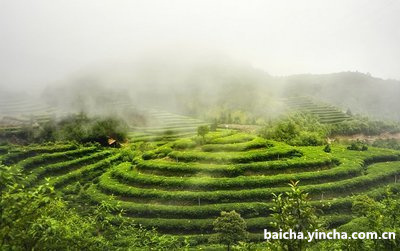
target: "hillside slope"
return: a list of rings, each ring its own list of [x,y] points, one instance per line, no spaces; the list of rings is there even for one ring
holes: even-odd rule
[[[398,108],[400,105],[399,95],[400,97],[400,81],[392,80],[386,80],[370,76],[371,75],[355,72],[332,73],[334,74],[315,75],[309,74],[288,76],[280,80],[283,86],[282,94],[290,96],[309,96],[317,98],[341,107],[344,109],[350,108],[353,113],[361,113],[370,115],[379,118],[396,120],[400,121],[400,112]]]

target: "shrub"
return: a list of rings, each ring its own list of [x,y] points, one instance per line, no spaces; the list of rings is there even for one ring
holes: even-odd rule
[[[330,144],[327,144],[324,148],[324,152],[329,153],[331,152],[331,148]]]
[[[368,146],[364,143],[358,140],[356,141],[351,143],[351,145],[347,147],[348,150],[363,151],[364,151],[368,150]]]
[[[154,151],[149,151],[145,152],[142,156],[142,158],[145,160],[153,159],[156,158],[157,155],[156,154]]]

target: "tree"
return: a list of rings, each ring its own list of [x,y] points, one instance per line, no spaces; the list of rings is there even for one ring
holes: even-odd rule
[[[239,214],[234,211],[226,212],[222,210],[221,216],[214,220],[213,225],[213,230],[218,233],[214,237],[213,241],[227,245],[227,250],[230,251],[231,245],[236,244],[240,241],[246,240],[248,233],[246,230],[246,223],[243,218]]]
[[[204,142],[205,140],[205,135],[209,132],[209,128],[208,125],[201,125],[203,126],[199,126],[197,129],[197,133],[199,137],[200,135],[203,139]]]
[[[284,194],[274,195],[273,202],[275,205],[271,209],[272,213],[271,215],[273,219],[272,225],[275,229],[279,229],[285,232],[291,230],[294,232],[298,233],[302,232],[304,236],[307,236],[307,232],[311,232],[321,228],[322,224],[316,214],[315,208],[310,204],[308,194],[301,190],[298,185],[299,182],[292,181],[289,183],[290,191]],[[290,251],[295,250],[303,250],[306,246],[310,244],[307,239],[290,239],[286,240],[282,239],[275,242],[271,243],[272,249],[286,250]]]
[[[347,115],[349,116],[353,116],[352,112],[349,107],[346,112]]]
[[[218,122],[215,118],[213,122],[210,126],[210,131],[216,131],[218,126]]]

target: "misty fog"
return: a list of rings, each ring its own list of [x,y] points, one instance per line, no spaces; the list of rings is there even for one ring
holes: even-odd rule
[[[310,1],[306,4],[296,1],[85,1],[31,1],[0,1],[0,94],[2,115],[19,112],[18,107],[33,100],[36,105],[31,107],[32,112],[37,110],[57,112],[82,111],[116,113],[121,106],[139,109],[154,107],[200,117],[208,108],[216,106],[226,109],[240,109],[253,112],[256,116],[273,117],[283,111],[282,98],[298,95],[311,96],[337,106],[342,110],[351,109],[355,112],[382,118],[400,120],[398,95],[400,91],[399,83],[400,43],[399,17],[400,3],[393,1]]]

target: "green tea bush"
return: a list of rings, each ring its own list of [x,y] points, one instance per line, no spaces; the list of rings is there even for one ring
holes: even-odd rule
[[[63,151],[73,150],[78,148],[78,145],[72,144],[49,144],[51,145],[43,146],[34,146],[32,145],[28,147],[24,147],[17,151],[12,152],[12,151],[5,155],[3,159],[3,163],[7,165],[11,165],[16,163],[21,160],[26,158],[38,155],[39,154],[46,153],[65,152]]]
[[[349,150],[362,151],[366,151],[368,150],[368,146],[364,143],[360,141],[357,140],[356,142],[352,142],[347,148]]]
[[[195,141],[190,138],[185,138],[174,141],[174,142],[172,146],[173,148],[178,150],[189,149],[195,148],[197,145]]]
[[[230,151],[243,151],[253,149],[268,147],[272,147],[273,145],[272,143],[268,142],[264,139],[260,138],[254,138],[253,140],[246,142],[241,143],[221,144],[210,144],[204,145],[200,148],[204,151],[207,152]]]
[[[255,161],[259,161],[274,160],[282,158],[286,158],[301,157],[303,153],[298,150],[294,149],[271,149],[264,150],[255,150],[244,152],[209,152],[189,151],[183,152],[177,151],[173,151],[168,154],[169,158],[185,162],[191,162],[196,161],[210,163],[243,163]]]
[[[331,152],[331,148],[330,144],[327,144],[324,148],[324,152],[329,153]]]
[[[205,174],[218,177],[235,177],[241,175],[245,175],[247,172],[257,174],[269,174],[284,173],[287,171],[294,171],[298,172],[303,171],[313,171],[317,169],[326,169],[340,164],[339,160],[330,157],[322,156],[318,156],[317,159],[311,159],[305,158],[277,160],[256,162],[239,164],[230,164],[220,165],[212,164],[176,162],[160,160],[137,161],[137,168],[142,172],[158,172],[166,175],[185,176],[189,176],[197,174]]]
[[[205,204],[188,206],[176,205],[151,204],[128,201],[121,201],[111,197],[99,191],[95,185],[91,185],[84,194],[87,198],[94,203],[99,203],[104,200],[120,205],[126,212],[126,213],[135,217],[172,218],[206,218],[218,216],[221,211],[234,210],[247,218],[254,217],[267,216],[271,213],[270,209],[272,205],[270,202],[254,202],[232,203]],[[334,200],[311,201],[311,204],[325,213],[351,212],[353,196],[348,196],[346,197],[338,198],[332,199]],[[375,198],[381,197],[385,193],[386,189],[385,187],[379,187],[364,193]],[[396,189],[400,192],[400,183],[390,185],[391,189]]]
[[[48,153],[44,153],[40,155],[25,159],[18,163],[19,166],[25,169],[30,169],[38,165],[49,164],[54,163],[60,161],[66,160],[77,157],[83,156],[87,154],[91,153],[97,150],[95,147],[87,147],[85,148],[81,148],[79,149],[62,152]]]
[[[207,143],[212,144],[229,144],[246,142],[254,139],[256,137],[252,135],[244,133],[235,133],[231,132],[229,136],[229,134],[226,136],[216,138],[209,140],[207,140]]]
[[[99,175],[91,176],[89,176],[92,174],[97,171],[101,172],[106,169],[112,166],[113,161],[117,161],[122,157],[118,154],[112,156],[95,163],[81,168],[76,170],[72,171],[65,175],[57,177],[51,180],[51,184],[55,186],[56,188],[59,187],[63,186],[68,183],[72,181],[79,181],[80,179],[89,178],[90,181],[90,177],[94,178],[95,177]]]
[[[257,201],[262,198],[266,199],[270,198],[271,194],[284,192],[288,189],[282,187],[270,188],[263,188],[236,190],[221,190],[205,192],[205,191],[198,192],[184,191],[170,191],[143,189],[122,184],[116,180],[111,178],[111,174],[106,174],[101,177],[99,184],[101,188],[108,192],[140,199],[164,201],[168,201],[176,203],[180,202],[185,203],[191,203],[195,204],[199,198],[205,203],[251,201]],[[384,183],[392,179],[395,175],[400,174],[400,170],[397,169],[398,162],[377,164],[368,168],[368,174],[350,179],[339,180],[334,182],[318,184],[307,185],[303,187],[304,191],[311,193],[313,195],[320,195],[322,192],[327,195],[346,194],[361,188],[364,189],[374,185]],[[321,174],[309,173],[310,177]],[[356,166],[353,168],[361,168]],[[332,170],[337,172],[334,168]],[[293,178],[297,178],[295,175]]]
[[[96,163],[96,162],[100,161],[111,154],[111,152],[109,151],[100,151],[102,152],[97,152],[91,155],[78,158],[68,161],[55,163],[53,164],[46,165],[42,167],[33,169],[30,174],[26,178],[29,183],[31,183],[42,177],[46,175],[53,174],[61,172],[65,172],[64,173],[73,168],[87,165]]]

